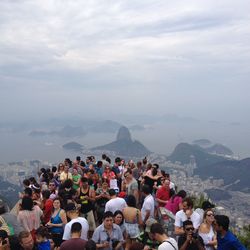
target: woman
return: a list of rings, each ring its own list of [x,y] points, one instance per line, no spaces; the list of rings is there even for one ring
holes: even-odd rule
[[[198,232],[201,237],[202,237],[205,247],[206,250],[214,250],[216,245],[217,245],[216,235],[212,225],[214,221],[214,214],[212,210],[208,210],[204,212],[203,223],[201,224]]]
[[[123,213],[119,210],[117,210],[114,214],[114,223],[119,226],[122,232],[124,239],[126,239],[126,229],[124,223],[124,217]]]
[[[61,208],[61,203],[59,198],[55,198],[53,202],[53,207],[52,214],[50,220],[47,224],[48,227],[51,234],[52,234],[52,238],[55,243],[56,246],[60,246],[60,245],[62,242],[62,237],[64,229],[65,224],[66,226],[67,220],[67,219],[65,211],[62,209]]]
[[[124,220],[125,220],[124,224],[126,229],[127,235],[128,236],[126,240],[126,249],[129,249],[130,246],[140,234],[139,225],[142,225],[143,223],[140,210],[136,208],[136,200],[134,196],[132,195],[128,195],[127,200],[127,204],[128,206],[123,209]]]
[[[105,181],[109,184],[107,185],[110,185],[110,181],[111,179],[115,179],[116,177],[114,172],[112,171],[111,170],[109,165],[106,165],[104,171],[102,175],[102,178],[106,180]]]
[[[108,183],[104,181],[101,187],[97,188],[96,193],[96,210],[98,222],[100,224],[102,224],[102,220],[103,214],[105,210],[105,205],[108,200],[109,202],[110,197],[109,192]]]
[[[21,223],[21,224],[26,231],[31,232],[33,238],[34,238],[35,232],[35,230],[39,228],[41,223],[41,218],[43,215],[43,213],[39,206],[33,204],[33,200],[29,197],[23,197],[21,204],[21,209],[18,213],[18,214],[17,218],[19,223]]]
[[[61,163],[58,165],[57,172],[57,180],[61,181],[60,180],[60,176],[63,171],[64,173],[64,165],[65,164]]]
[[[165,206],[165,208],[172,212],[174,214],[175,214],[180,210],[182,209],[182,201],[186,196],[186,192],[184,190],[180,190],[176,195],[172,196],[170,200],[169,200]]]

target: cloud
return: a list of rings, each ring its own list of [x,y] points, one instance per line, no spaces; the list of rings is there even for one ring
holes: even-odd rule
[[[249,104],[247,100],[250,58],[249,31],[250,18],[248,11],[250,4],[244,1],[170,1],[136,0],[132,2],[120,0],[97,1],[65,0],[10,1],[4,0],[0,2],[0,76],[2,112],[15,114],[16,104],[7,105],[9,98],[15,96],[20,102],[28,116],[32,111],[26,101],[34,103],[33,108],[47,114],[49,104],[52,108],[48,111],[52,114],[62,110],[74,113],[82,101],[74,97],[80,94],[87,104],[91,103],[90,109],[98,110],[100,106],[99,102],[106,96],[103,110],[134,112],[164,112],[165,107],[171,107],[172,112],[183,112],[189,115],[193,112],[202,115],[205,108],[211,116],[216,112],[216,103],[221,102],[222,107],[229,107],[233,110],[239,110],[241,106]],[[215,90],[227,89],[226,98],[221,98],[222,93]],[[240,96],[243,103],[229,102]],[[58,102],[68,97],[70,103]],[[224,115],[223,111],[219,109],[217,116]],[[119,99],[130,100],[123,102]],[[201,101],[206,100],[209,104]]]

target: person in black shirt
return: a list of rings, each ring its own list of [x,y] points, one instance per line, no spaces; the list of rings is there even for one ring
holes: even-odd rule
[[[194,229],[192,221],[188,220],[187,220],[183,222],[184,234],[179,237],[178,244],[179,250],[205,250],[203,241],[201,237],[196,233],[193,231],[196,229]]]

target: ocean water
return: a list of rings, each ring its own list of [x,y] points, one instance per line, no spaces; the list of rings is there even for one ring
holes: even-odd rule
[[[190,143],[194,140],[203,138],[208,139],[214,143],[220,143],[228,147],[234,152],[235,156],[242,158],[250,157],[250,131],[247,126],[212,123],[189,123],[185,124],[177,123],[168,123],[166,124],[155,124],[148,126],[148,129],[140,131],[131,131],[132,138],[140,141],[152,152],[168,155],[172,152],[177,144],[181,142],[186,142]],[[115,140],[117,134],[113,133],[90,133],[83,137],[65,138],[61,138],[57,136],[52,136],[32,137],[28,135],[30,131],[26,131],[13,133],[0,130],[0,163],[6,163],[14,161],[34,160],[34,159],[51,162],[52,163],[58,163],[67,157],[74,159],[77,153],[69,151],[65,151],[62,147],[63,144],[73,141],[77,142],[88,148],[109,143]]]

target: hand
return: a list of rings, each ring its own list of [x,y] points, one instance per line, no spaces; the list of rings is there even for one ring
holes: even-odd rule
[[[103,244],[103,248],[108,248],[110,245],[108,241],[105,241]]]
[[[193,238],[192,235],[192,233],[188,233],[186,237],[186,240],[189,242],[191,242]]]
[[[46,225],[46,226],[51,227],[54,225],[49,221]]]
[[[190,218],[192,214],[192,210],[191,209],[187,209],[189,210],[186,210],[185,215],[186,213],[187,218]]]
[[[151,248],[147,245],[145,245],[143,249],[144,250],[149,250]]]

